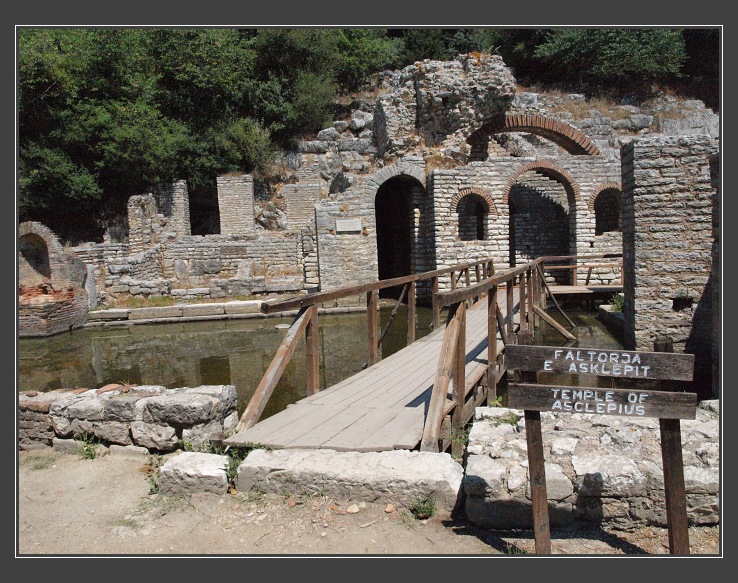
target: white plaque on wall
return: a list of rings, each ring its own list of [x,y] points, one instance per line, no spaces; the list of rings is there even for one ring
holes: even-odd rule
[[[336,219],[336,229],[335,229],[337,233],[344,232],[362,232],[362,224],[361,219]]]

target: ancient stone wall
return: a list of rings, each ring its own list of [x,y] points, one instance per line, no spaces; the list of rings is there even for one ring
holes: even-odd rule
[[[646,525],[666,527],[663,464],[657,419],[575,413],[543,412],[541,416],[549,518],[551,526],[562,527],[578,522],[604,524],[623,529]],[[469,520],[478,526],[501,529],[532,528],[533,524],[524,411],[498,407],[478,407],[469,434],[467,463],[463,486],[465,496],[464,509]],[[720,488],[719,401],[703,401],[698,408],[695,420],[681,420],[685,491],[689,525],[711,525],[720,523]]]
[[[475,131],[490,118],[509,109],[515,94],[515,81],[510,71],[499,56],[471,53],[450,61],[438,61],[426,60],[411,65],[398,72],[390,81],[390,92],[380,97],[377,106],[377,139],[380,152],[403,153],[421,143],[428,147],[439,146],[450,154],[466,154],[464,144],[469,134]]]
[[[229,385],[208,385],[171,389],[156,385],[143,386],[112,384],[96,389],[66,389],[41,393],[27,393],[19,395],[19,448],[26,449],[56,445],[61,441],[76,442],[78,450],[88,440],[93,439],[105,445],[138,446],[155,453],[200,446],[209,443],[212,436],[221,436],[232,433],[238,421],[235,386]]]
[[[710,158],[711,185],[714,189],[712,200],[712,223],[713,227],[712,266],[711,272],[712,286],[712,398],[719,398],[722,379],[721,371],[722,323],[721,288],[721,200],[720,177],[720,154],[713,154]]]
[[[18,336],[46,336],[69,330],[81,326],[86,322],[89,308],[89,296],[86,288],[87,278],[87,266],[70,251],[65,249],[54,234],[47,227],[36,222],[24,222],[19,225],[18,238]]]
[[[595,216],[586,203],[594,192],[599,192],[602,184],[619,182],[619,164],[602,157],[565,155],[551,159],[507,158],[497,157],[448,170],[434,170],[431,175],[431,189],[434,199],[435,243],[439,269],[491,255],[498,271],[510,267],[510,218],[511,192],[519,178],[531,180],[534,170],[556,178],[563,186],[552,187],[550,177],[542,183],[550,185],[538,197],[549,201],[553,197],[560,203],[565,188],[569,206],[562,211],[568,216],[569,236],[567,254],[594,254]],[[458,241],[458,216],[452,211],[454,198],[469,188],[487,193],[496,211],[490,213],[487,239],[483,241]],[[525,258],[525,246],[530,244],[543,245],[541,252],[530,254],[539,256],[563,243],[557,239],[555,246],[552,238],[560,236],[544,223],[550,219],[549,215],[535,219],[543,222],[540,229],[533,228],[534,234],[522,234],[524,229],[519,229],[519,257]],[[595,276],[605,282],[615,277],[609,269]],[[534,205],[527,214],[533,219],[541,209]],[[538,242],[524,240],[527,236],[545,238]],[[586,273],[577,274],[583,284]],[[540,184],[540,178],[531,184]],[[538,199],[537,204],[546,204]]]
[[[254,181],[251,175],[240,174],[220,176],[216,177],[221,235],[231,235],[254,236],[255,227],[254,218]]]
[[[167,220],[167,227],[175,236],[182,235],[189,235],[191,232],[188,186],[185,180],[180,180],[168,185],[159,186],[154,190],[153,195],[155,196],[158,209]]]
[[[654,340],[661,336],[672,337],[675,351],[695,354],[695,382],[711,384],[712,311],[713,209],[716,187],[711,177],[710,158],[718,149],[717,141],[705,135],[688,137],[657,136],[635,140],[622,148],[624,288],[625,296],[624,314],[627,346],[634,349],[652,349]]]

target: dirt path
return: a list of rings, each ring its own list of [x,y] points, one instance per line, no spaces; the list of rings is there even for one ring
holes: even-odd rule
[[[517,555],[534,553],[532,532],[501,533],[478,528],[463,520],[437,515],[418,521],[407,509],[356,500],[335,500],[322,497],[300,497],[235,493],[222,495],[198,494],[186,497],[163,496],[152,492],[151,466],[144,461],[111,456],[86,459],[76,455],[56,453],[51,448],[19,452],[18,469],[16,556],[52,555],[77,556],[95,555],[114,556],[251,555],[358,555],[381,556],[416,555],[462,556]],[[581,531],[552,532],[554,554],[605,554],[668,554],[668,533],[663,529],[643,529],[637,533],[611,533],[595,528]],[[719,554],[719,532],[717,528],[691,529],[692,554]]]

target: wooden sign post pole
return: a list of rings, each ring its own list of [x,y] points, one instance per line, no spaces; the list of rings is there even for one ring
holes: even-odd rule
[[[666,512],[670,554],[689,554],[689,543],[688,520],[686,508],[686,493],[684,479],[680,419],[671,419],[659,418],[664,482]],[[654,345],[654,352],[673,352],[673,343],[670,338],[665,337],[655,340]],[[659,381],[662,386],[664,381]]]
[[[531,489],[531,499],[533,515],[535,548],[536,554],[551,554],[551,543],[544,455],[540,412],[536,410],[524,410],[528,456],[529,460],[529,478]],[[517,336],[517,344],[522,345],[531,345],[534,338],[531,330],[520,330]],[[537,373],[532,371],[520,371],[516,373],[522,382],[537,382]]]

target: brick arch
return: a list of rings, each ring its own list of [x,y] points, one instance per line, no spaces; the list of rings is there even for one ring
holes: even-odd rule
[[[597,198],[603,191],[612,189],[620,191],[622,195],[622,189],[620,183],[609,182],[604,184],[598,185],[594,188],[593,192],[588,201],[587,207],[590,212],[594,212],[594,208],[595,202]]]
[[[579,130],[562,120],[555,118],[538,114],[505,113],[489,120],[470,136],[467,141],[471,143],[479,142],[494,134],[509,132],[524,132],[534,134],[555,142],[570,154],[577,155],[601,155],[601,152],[594,142]]]
[[[570,204],[576,203],[580,198],[580,189],[574,177],[565,169],[549,161],[536,161],[524,165],[517,169],[513,175],[508,179],[503,189],[503,205],[509,205],[509,193],[519,177],[525,173],[531,171],[536,171],[547,177],[561,182],[567,194]]]
[[[33,221],[28,221],[20,224],[18,228],[18,235],[19,239],[28,236],[33,235],[42,239],[45,244],[49,254],[59,254],[63,252],[63,246],[55,234],[47,227],[41,223]]]
[[[466,187],[459,190],[459,192],[454,195],[451,200],[451,212],[456,212],[459,202],[465,197],[470,194],[478,195],[484,201],[487,206],[487,212],[493,216],[497,216],[497,211],[491,196],[485,189],[470,187]]]
[[[425,189],[426,185],[426,178],[424,169],[408,162],[400,161],[398,163],[383,167],[382,169],[375,173],[369,181],[374,187],[374,191],[378,190],[381,185],[392,178],[399,176],[409,176],[416,179]]]

